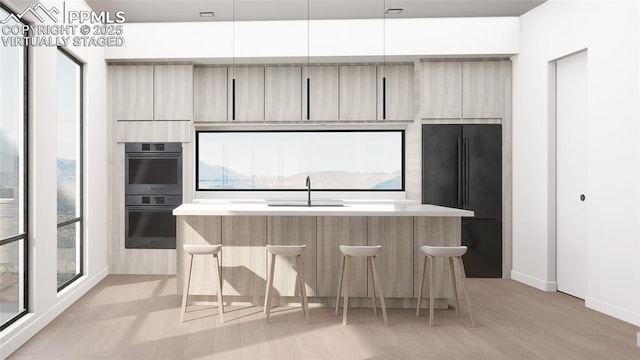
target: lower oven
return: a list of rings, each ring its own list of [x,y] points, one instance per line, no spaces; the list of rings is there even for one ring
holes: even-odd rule
[[[181,204],[183,198],[179,195],[127,195],[125,202],[125,248],[130,249],[176,249],[176,218],[172,213],[175,208]]]

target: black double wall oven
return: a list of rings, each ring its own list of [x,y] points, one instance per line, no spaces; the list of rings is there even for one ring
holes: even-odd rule
[[[125,148],[125,248],[132,249],[176,249],[176,219],[171,212],[182,203],[182,143],[126,143]]]

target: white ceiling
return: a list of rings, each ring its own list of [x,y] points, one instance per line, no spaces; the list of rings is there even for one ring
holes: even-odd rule
[[[86,0],[95,11],[125,11],[127,22],[168,22],[219,21],[286,20],[326,19],[353,19],[382,18],[385,10],[391,8],[403,8],[403,12],[398,15],[386,15],[386,18],[472,17],[497,16],[519,16],[547,0],[201,0],[195,1],[119,0]],[[198,14],[202,11],[215,11],[215,18],[201,18]]]

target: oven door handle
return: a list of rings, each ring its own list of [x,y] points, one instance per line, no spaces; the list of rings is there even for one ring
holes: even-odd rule
[[[126,211],[154,211],[156,212],[161,211],[165,211],[169,210],[172,211],[179,206],[177,205],[168,205],[170,206],[162,205],[125,205]]]

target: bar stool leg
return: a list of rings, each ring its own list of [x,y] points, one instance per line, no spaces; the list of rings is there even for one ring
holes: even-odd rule
[[[265,308],[264,310],[266,314],[266,319],[268,323],[270,316],[270,300],[269,293],[271,289],[273,282],[274,272],[275,266],[276,256],[272,254],[270,267],[267,284],[265,298]]]
[[[372,267],[375,281],[375,286],[377,287],[383,316],[384,324],[387,325],[388,323],[386,308],[385,299],[384,297],[382,284],[378,273],[376,264],[377,260],[377,256],[373,255],[371,258]]]
[[[220,264],[218,254],[213,255],[215,262],[214,267],[216,268],[217,276],[216,281],[217,291],[217,295],[219,311],[219,315],[220,323],[224,324],[224,317],[223,319],[224,309],[224,305],[222,297],[222,286],[221,282],[222,280]]]
[[[345,259],[346,255],[342,255],[340,268],[339,277],[339,281],[337,294],[336,303],[335,315],[338,315],[338,311],[340,303],[340,299],[342,291],[343,279],[344,273]]]
[[[434,313],[435,295],[435,285],[434,281],[435,263],[435,257],[428,256],[430,264],[429,267],[429,279],[430,285],[429,283],[430,310],[429,308],[430,313],[429,326],[433,326]]]
[[[456,283],[455,275],[453,258],[449,257],[450,276],[451,276],[452,289],[455,301],[455,305],[456,313],[457,316],[460,316],[459,309],[459,302]]]
[[[304,278],[303,261],[301,255],[296,255],[296,264],[298,275],[299,280],[300,292],[302,303],[302,307],[306,322],[309,323],[309,316],[310,318],[309,310],[308,301],[306,293],[306,286],[304,282]]]
[[[419,286],[418,296],[416,314],[418,318],[421,306],[421,305],[423,290],[424,280],[426,271],[427,263],[427,258],[425,255],[423,258],[423,263],[420,281]]]
[[[376,289],[373,276],[371,257],[367,257],[367,265],[369,276],[371,277],[372,291],[372,305],[374,313],[377,317],[377,308],[376,293]]]
[[[459,266],[461,270],[461,286],[465,296],[470,317],[472,326],[475,326],[474,319],[472,313],[471,303],[469,297],[468,292],[466,286],[466,274],[463,262],[460,256],[455,258],[458,260]]]
[[[350,281],[349,270],[349,256],[345,255],[344,260],[344,274],[345,278],[344,281],[344,285],[343,318],[343,325],[347,325],[347,319],[348,305]]]
[[[187,301],[190,283],[191,275],[193,260],[193,255],[190,254],[190,258],[189,269],[186,275],[183,287],[183,292],[181,316],[181,322],[184,322],[184,316],[186,312]]]

